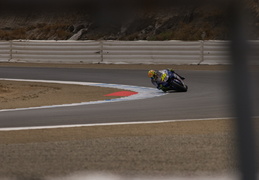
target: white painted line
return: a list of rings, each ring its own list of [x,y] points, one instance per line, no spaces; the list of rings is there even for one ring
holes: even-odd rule
[[[117,122],[105,123],[87,124],[83,124],[65,125],[47,126],[43,126],[25,127],[18,127],[4,128],[0,128],[0,131],[10,131],[27,130],[46,129],[66,128],[68,128],[84,127],[103,126],[109,126],[124,125],[128,125],[147,124],[156,124],[174,122],[182,122],[201,121],[205,121],[220,120],[224,120],[233,119],[233,117],[226,117],[222,118],[208,118],[192,119],[188,119],[170,120],[164,120],[150,121],[146,121],[128,122]]]
[[[78,103],[66,104],[56,105],[46,106],[34,107],[24,108],[8,109],[4,109],[0,110],[0,112],[28,110],[42,109],[51,108],[63,107],[78,106],[83,105],[98,104],[103,103],[114,102],[125,101],[142,99],[151,98],[159,96],[166,95],[166,93],[164,93],[154,88],[145,87],[137,86],[124,85],[114,84],[99,83],[89,82],[84,82],[64,81],[45,80],[41,80],[21,79],[12,79],[0,78],[0,80],[15,81],[30,82],[51,83],[61,84],[78,85],[96,86],[101,87],[107,87],[112,88],[123,89],[133,91],[139,93],[130,96],[114,99],[105,100],[97,101],[84,102]]]

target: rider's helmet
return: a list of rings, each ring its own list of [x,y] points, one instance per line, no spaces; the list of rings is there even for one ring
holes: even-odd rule
[[[148,73],[148,77],[153,78],[154,78],[158,75],[157,74],[155,70],[149,70]]]

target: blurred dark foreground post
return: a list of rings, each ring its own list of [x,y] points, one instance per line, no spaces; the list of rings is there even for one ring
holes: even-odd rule
[[[257,180],[256,173],[257,170],[256,165],[255,134],[254,127],[252,119],[252,98],[251,77],[248,69],[250,56],[249,55],[249,46],[247,38],[247,30],[248,32],[247,23],[247,15],[244,9],[245,2],[241,0],[231,0],[230,2],[229,9],[227,13],[229,17],[231,39],[230,48],[231,52],[232,74],[232,83],[233,101],[234,105],[233,106],[236,117],[236,126],[238,146],[239,166],[242,180]]]

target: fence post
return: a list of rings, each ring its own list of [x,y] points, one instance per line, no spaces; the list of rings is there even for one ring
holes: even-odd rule
[[[200,43],[200,60],[198,64],[199,66],[204,60],[204,40],[201,40]]]
[[[9,53],[10,57],[9,60],[10,62],[13,58],[12,50],[13,46],[13,41],[11,39],[9,42],[9,46],[10,50]]]
[[[101,57],[100,62],[103,62],[103,40],[101,40],[100,43],[100,59]]]

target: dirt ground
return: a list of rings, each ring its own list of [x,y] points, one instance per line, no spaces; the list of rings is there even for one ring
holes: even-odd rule
[[[178,122],[155,124],[122,125],[70,128],[14,131],[0,132],[0,174],[5,177],[17,177],[21,179],[38,179],[48,176],[58,177],[67,175],[72,173],[85,172],[111,173],[119,175],[133,176],[143,176],[141,175],[156,177],[176,176],[217,175],[227,173],[234,173],[237,169],[235,140],[231,124],[231,120],[218,120],[216,121]]]
[[[90,86],[76,85],[68,85],[48,83],[27,82],[9,81],[0,81],[0,109],[8,109],[21,108],[43,106],[52,105],[67,104],[85,102],[111,99],[116,98],[120,98],[115,96],[104,96],[108,94],[115,92],[121,91],[120,89],[110,88],[103,88]]]
[[[87,172],[110,173],[133,176],[146,175],[154,177],[164,177],[172,175],[188,176],[203,175],[218,175],[236,173],[238,166],[236,155],[237,151],[235,137],[235,132],[233,126],[234,120],[228,119],[212,120],[161,123],[157,124],[119,125],[85,127],[11,131],[0,131],[0,178],[5,177],[21,179],[43,179],[47,177],[56,177],[68,175],[72,173]],[[43,105],[44,99],[53,99],[53,103],[67,103],[79,100],[89,100],[87,95],[94,93],[94,98],[103,99],[103,95],[114,91],[114,89],[51,84],[46,84],[15,82],[0,81],[0,108],[11,108],[35,105]],[[126,68],[125,65],[85,65],[86,67],[75,65],[62,65],[62,67],[79,68]],[[168,65],[162,66],[147,65],[147,66],[132,65],[127,68],[138,68],[147,69],[168,67]],[[220,66],[200,66],[201,69],[217,70],[229,68]],[[198,70],[196,66],[173,66],[177,69],[193,68]],[[0,64],[0,66],[10,66],[10,64]],[[27,66],[24,63],[15,66]],[[34,104],[35,101],[40,102],[40,104]],[[40,66],[33,64],[30,66]]]

